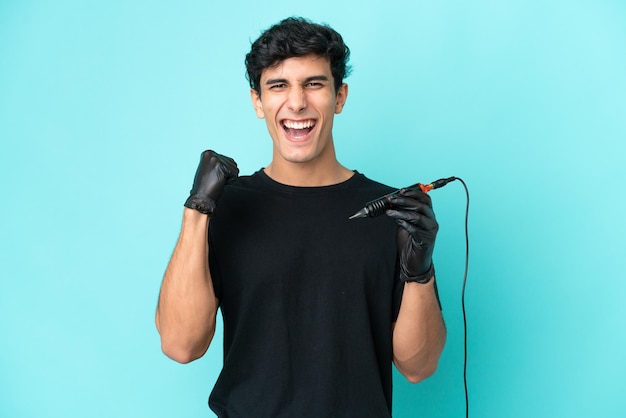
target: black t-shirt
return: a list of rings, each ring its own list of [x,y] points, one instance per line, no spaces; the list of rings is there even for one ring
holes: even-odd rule
[[[260,170],[253,175],[241,177],[225,188],[209,227],[209,259],[212,278],[224,322],[224,366],[209,399],[210,408],[220,417],[301,417],[390,417],[392,401],[392,344],[391,327],[398,314],[403,287],[397,275],[396,224],[387,217],[347,220],[367,202],[395,190],[372,181],[357,172],[345,182],[324,187],[292,187],[275,182]]]

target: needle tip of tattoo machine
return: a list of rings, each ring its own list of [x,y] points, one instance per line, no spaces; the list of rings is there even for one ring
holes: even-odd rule
[[[348,218],[349,220],[357,218],[362,218],[367,217],[367,213],[366,211],[362,209],[353,215]]]

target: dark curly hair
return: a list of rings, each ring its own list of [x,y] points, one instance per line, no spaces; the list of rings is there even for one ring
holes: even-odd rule
[[[252,44],[250,52],[246,55],[245,62],[247,72],[246,77],[253,89],[260,94],[260,80],[263,70],[278,64],[285,59],[313,54],[325,57],[329,60],[334,83],[335,91],[339,89],[344,80],[350,73],[351,69],[348,63],[350,54],[350,50],[344,42],[340,34],[327,25],[313,23],[307,19],[299,17],[289,17],[274,25],[262,33],[260,37]]]

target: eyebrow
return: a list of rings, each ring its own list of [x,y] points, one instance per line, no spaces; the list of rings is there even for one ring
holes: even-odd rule
[[[314,75],[316,76],[311,76],[306,78],[302,84],[306,84],[312,81],[329,81],[328,77],[324,75]],[[268,79],[265,83],[265,85],[269,85],[283,83],[287,83],[288,85],[288,80],[283,78],[276,78],[272,79]]]

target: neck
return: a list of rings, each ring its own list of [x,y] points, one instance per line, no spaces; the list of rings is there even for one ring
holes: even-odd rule
[[[326,186],[340,183],[349,179],[354,173],[340,164],[336,159],[333,164],[325,164],[325,166],[321,167],[313,162],[303,163],[299,163],[283,162],[278,165],[275,160],[263,170],[272,179],[280,183],[292,186],[303,187],[313,187]]]

